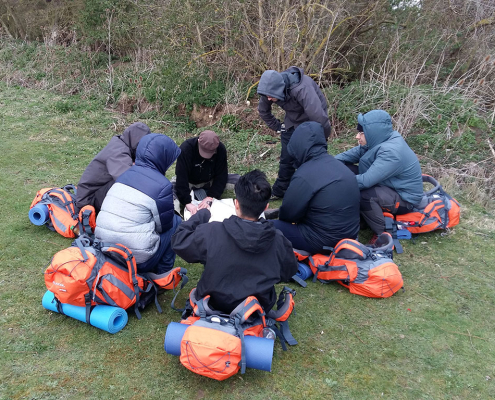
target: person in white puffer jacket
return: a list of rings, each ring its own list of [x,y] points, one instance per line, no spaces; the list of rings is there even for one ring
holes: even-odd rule
[[[153,133],[142,138],[137,148],[135,165],[121,175],[108,192],[96,221],[95,237],[98,241],[123,244],[131,250],[136,260],[138,272],[152,272],[160,274],[169,271],[174,266],[175,256],[170,244],[171,237],[182,220],[179,216],[174,214],[172,184],[165,176],[165,172],[175,161],[180,153],[180,149],[171,138],[165,135]]]

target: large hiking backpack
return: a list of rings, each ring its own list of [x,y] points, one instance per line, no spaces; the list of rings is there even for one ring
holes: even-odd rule
[[[44,188],[38,191],[30,207],[30,220],[37,225],[41,225],[46,224],[50,230],[56,231],[63,236],[69,238],[74,238],[80,234],[85,233],[92,236],[94,232],[96,215],[94,207],[90,206],[83,207],[78,213],[75,205],[76,199],[77,188],[74,184],[69,184],[59,188]]]
[[[84,238],[75,239],[74,245],[55,254],[45,272],[45,283],[48,290],[54,293],[57,303],[86,307],[86,322],[89,323],[89,318],[92,307],[98,305],[108,305],[127,309],[133,306],[138,318],[141,318],[139,309],[146,305],[140,302],[141,295],[145,296],[154,289],[153,293],[157,307],[161,313],[156,296],[160,290],[173,289],[183,280],[181,288],[187,283],[186,269],[177,267],[162,275],[148,274],[138,274],[135,259],[129,249],[123,245],[98,242],[91,244],[91,240]],[[57,307],[61,313],[61,307]]]
[[[324,283],[336,282],[349,289],[351,293],[374,298],[385,298],[391,296],[403,287],[403,279],[398,267],[392,260],[393,248],[393,241],[391,235],[383,232],[377,239],[373,247],[368,247],[353,239],[344,239],[338,242],[330,255],[315,254],[311,255],[295,249],[295,254],[299,261],[307,262],[314,275],[313,281],[319,280]]]
[[[394,215],[384,211],[386,229],[392,236],[398,253],[402,253],[402,247],[398,241],[398,235],[397,231],[405,229],[413,234],[429,232],[440,229],[445,229],[453,227],[459,223],[460,217],[460,205],[457,201],[444,191],[439,182],[429,175],[422,175],[423,182],[433,185],[433,188],[425,192],[420,203],[409,213],[400,215]]]
[[[277,310],[271,310],[266,314],[255,296],[250,296],[242,302],[228,315],[212,309],[208,306],[209,296],[198,300],[195,296],[196,290],[191,291],[189,300],[191,315],[180,322],[189,326],[185,329],[180,346],[180,362],[188,369],[197,374],[209,377],[218,380],[224,380],[240,371],[244,373],[247,365],[246,356],[246,336],[262,338],[264,329],[269,328],[280,340],[283,350],[287,349],[286,344],[293,345],[298,344],[290,332],[287,321],[293,310],[295,291],[285,286],[277,300]]]

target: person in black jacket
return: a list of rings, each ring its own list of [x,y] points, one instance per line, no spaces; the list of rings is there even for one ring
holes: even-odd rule
[[[180,145],[181,153],[177,160],[175,173],[176,177],[175,192],[178,200],[182,204],[194,215],[199,209],[208,208],[214,198],[219,199],[225,189],[228,178],[227,157],[226,148],[220,141],[216,133],[210,130],[204,130],[199,136],[188,139]],[[198,205],[193,205],[190,193],[192,188],[201,188],[205,189],[207,197]]]
[[[87,205],[93,206],[98,214],[105,197],[109,189],[120,175],[132,166],[135,161],[137,147],[141,138],[150,133],[150,128],[145,124],[141,122],[132,123],[121,135],[114,136],[109,142],[94,158],[86,168],[77,186],[76,199],[76,205],[79,210]]]
[[[290,182],[279,211],[279,220],[273,220],[274,225],[292,242],[294,248],[307,251],[313,254],[320,253],[329,253],[324,247],[333,247],[342,239],[347,238],[356,239],[360,228],[360,194],[355,175],[342,163],[327,153],[327,145],[321,124],[314,122],[305,122],[296,128],[288,145],[288,150],[294,160],[294,164],[297,169]]]
[[[325,138],[328,138],[331,132],[331,126],[328,115],[328,108],[326,98],[314,80],[305,74],[301,68],[293,66],[280,73],[273,70],[268,70],[263,73],[259,82],[257,93],[261,95],[258,106],[259,115],[265,122],[269,128],[281,134],[281,154],[279,164],[278,177],[274,184],[272,189],[274,197],[282,198],[286,191],[294,171],[290,155],[287,150],[287,145],[295,128],[304,122],[311,121],[319,122],[323,127]],[[286,112],[283,124],[272,113],[272,104],[278,105]]]
[[[248,296],[254,295],[267,313],[276,303],[276,294],[274,285],[282,281],[288,281],[297,272],[298,266],[290,242],[267,220],[258,218],[267,207],[271,192],[270,185],[261,171],[255,170],[240,177],[235,187],[236,198],[234,202],[237,216],[232,216],[222,222],[209,222],[210,214],[209,209],[201,209],[187,221],[180,224],[172,239],[172,249],[181,257],[189,263],[204,263],[204,270],[197,286],[197,298],[211,295],[209,304],[215,309],[228,314]]]

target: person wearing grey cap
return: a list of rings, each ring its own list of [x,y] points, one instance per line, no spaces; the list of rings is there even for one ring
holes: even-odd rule
[[[150,133],[150,128],[145,124],[141,122],[137,122],[132,124],[124,130],[123,134],[112,137],[108,144],[98,153],[85,169],[77,186],[76,199],[76,205],[79,210],[87,205],[93,206],[98,214],[105,197],[108,191],[118,177],[134,164],[136,155],[136,149],[141,138]]]
[[[185,141],[180,145],[181,153],[177,159],[175,172],[176,174],[175,193],[178,200],[193,215],[200,209],[209,207],[214,198],[219,199],[225,189],[228,179],[227,154],[225,146],[220,141],[216,133],[210,130],[205,130],[197,137],[193,137]],[[190,193],[192,189],[197,189],[202,188],[206,191],[206,196],[199,205],[193,205]]]
[[[281,142],[282,146],[279,166],[278,177],[272,188],[273,198],[282,198],[289,185],[291,178],[295,171],[291,158],[287,150],[287,145],[295,129],[304,122],[311,121],[319,122],[323,127],[325,138],[328,139],[331,131],[331,127],[328,115],[328,108],[326,98],[314,80],[305,74],[303,69],[293,66],[280,73],[273,70],[268,70],[263,73],[258,84],[257,92],[260,96],[258,107],[259,114],[269,128],[281,134]],[[275,103],[285,111],[285,117],[283,123],[272,114],[272,105]]]

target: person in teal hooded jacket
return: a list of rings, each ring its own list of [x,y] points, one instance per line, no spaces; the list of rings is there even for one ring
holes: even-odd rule
[[[416,205],[421,201],[423,193],[422,173],[418,158],[398,132],[393,130],[391,116],[384,110],[374,110],[364,114],[358,114],[357,138],[359,145],[345,152],[339,154],[334,157],[343,162],[354,170],[361,194],[360,212],[363,218],[377,236],[385,230],[385,221],[383,215],[383,210],[395,215],[408,213]],[[354,164],[358,164],[357,168],[353,169]]]

